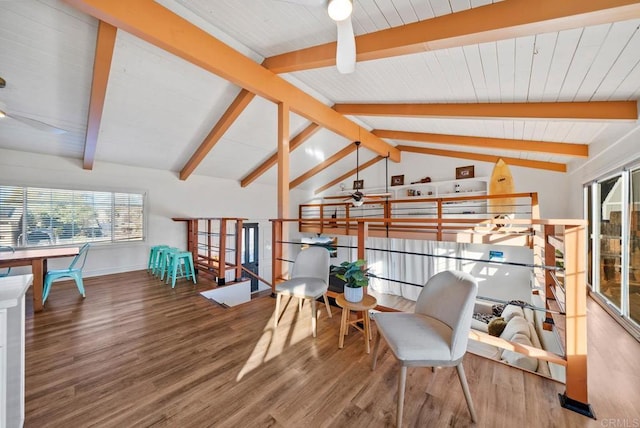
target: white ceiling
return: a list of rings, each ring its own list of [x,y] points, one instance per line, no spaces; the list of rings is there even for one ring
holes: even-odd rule
[[[472,103],[639,100],[640,96],[640,19],[608,24],[358,63],[354,74],[340,75],[333,66],[281,75],[285,79],[329,105],[348,102]],[[69,131],[64,135],[49,134],[7,117],[0,121],[0,147],[82,159],[83,155],[98,21],[57,0],[0,1],[0,74],[8,83],[0,92],[0,99],[7,112],[35,119]],[[123,31],[118,31],[96,153],[96,162],[112,162],[179,172],[241,89],[216,76]],[[335,40],[335,26],[322,7],[307,7],[280,0],[157,0],[163,5],[258,62],[269,56]],[[639,123],[528,120],[359,117],[351,118],[366,128],[589,144],[622,136]],[[198,167],[195,174],[240,180],[276,151],[277,143],[276,105],[257,96]],[[364,34],[492,3],[484,0],[355,0],[353,20],[356,35]],[[352,142],[323,129],[291,154],[291,179],[296,178]],[[301,188],[314,190],[355,167],[354,153],[301,184]],[[570,157],[539,153],[474,148],[473,152],[564,163],[573,161]],[[388,141],[392,143],[464,151],[471,150],[450,145]],[[295,135],[310,123],[292,113],[291,136]],[[275,167],[257,180],[275,185]],[[360,162],[370,160],[375,154],[361,149]]]

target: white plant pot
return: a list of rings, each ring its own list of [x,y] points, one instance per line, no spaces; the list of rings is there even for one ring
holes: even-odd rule
[[[349,301],[350,302],[358,302],[362,301],[363,297],[363,288],[361,287],[350,287],[345,285],[344,288],[344,292],[345,300]]]

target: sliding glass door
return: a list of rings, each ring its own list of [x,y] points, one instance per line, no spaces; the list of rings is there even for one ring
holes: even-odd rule
[[[599,218],[600,226],[600,252],[599,267],[600,273],[599,292],[619,310],[621,309],[621,289],[622,251],[621,247],[622,239],[622,176],[616,176],[598,183],[599,190],[600,214]]]
[[[585,218],[588,222],[589,234],[587,253],[589,271],[587,277],[593,291],[603,299],[610,307],[620,314],[625,322],[636,329],[640,329],[640,166],[632,168],[585,186]]]
[[[630,177],[630,203],[629,228],[630,232],[629,237],[629,255],[628,259],[629,285],[629,317],[636,323],[640,325],[640,168],[631,172]]]

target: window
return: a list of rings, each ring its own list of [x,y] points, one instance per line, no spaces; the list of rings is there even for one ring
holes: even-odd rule
[[[0,186],[0,245],[8,245],[19,247],[47,246],[95,242],[141,241],[144,236],[144,194],[90,191],[9,186]]]

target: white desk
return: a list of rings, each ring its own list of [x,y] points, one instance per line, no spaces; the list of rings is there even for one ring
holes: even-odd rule
[[[0,428],[21,428],[24,423],[25,369],[25,293],[33,281],[33,274],[1,277],[0,280]]]

